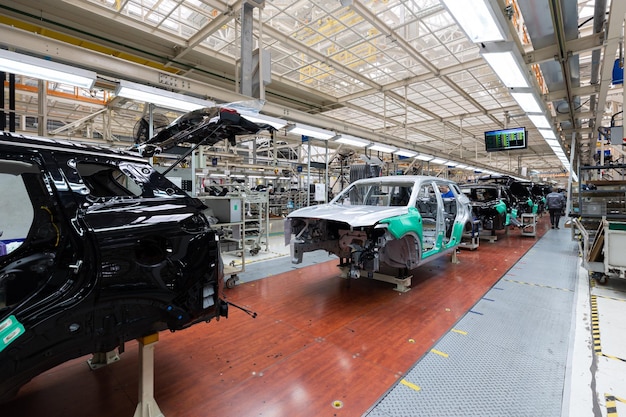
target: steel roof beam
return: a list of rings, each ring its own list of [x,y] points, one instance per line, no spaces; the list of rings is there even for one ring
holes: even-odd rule
[[[567,41],[565,44],[566,51],[574,55],[602,48],[603,44],[603,34],[600,33],[595,34],[573,40]],[[558,59],[559,55],[559,49],[558,45],[555,45],[528,52],[524,55],[525,60],[527,64],[537,64]]]

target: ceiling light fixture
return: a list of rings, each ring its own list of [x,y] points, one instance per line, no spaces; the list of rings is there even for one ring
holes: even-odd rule
[[[431,162],[429,163],[442,164],[446,164],[448,161],[444,159],[440,158],[435,158],[428,162]]]
[[[0,49],[0,70],[44,80],[56,82],[75,86],[88,89],[92,88],[97,77],[96,72],[86,70],[18,53]]]
[[[395,154],[400,156],[403,157],[409,158],[413,157],[417,155],[417,152],[412,151],[403,149],[399,149],[394,152]]]
[[[529,85],[524,76],[522,70],[513,57],[512,52],[502,52],[498,53],[487,53],[483,54],[484,58],[506,87],[513,88],[527,88]]]
[[[335,142],[347,145],[364,148],[365,147],[370,144],[370,142],[364,139],[359,138],[354,136],[341,134],[335,140]]]
[[[524,111],[528,113],[538,113],[542,112],[542,109],[534,94],[533,93],[515,92],[510,94]]]
[[[504,85],[510,88],[528,88],[531,86],[528,80],[527,71],[522,57],[513,44],[509,43],[496,43],[486,44],[479,52],[500,79]]]
[[[425,154],[420,154],[414,157],[416,158],[416,159],[424,161],[429,161],[435,158],[434,157],[434,156],[429,155]]]
[[[209,100],[205,100],[148,86],[127,81],[121,80],[115,92],[116,96],[124,97],[130,99],[172,109],[186,111],[192,111],[202,108],[215,106],[215,102]]]
[[[326,140],[330,139],[336,136],[334,132],[327,130],[315,127],[297,123],[287,129],[288,132],[294,134],[304,136],[311,137],[319,139]]]
[[[506,40],[506,36],[502,22],[503,18],[496,15],[490,1],[488,0],[475,1],[459,0],[443,0],[444,5],[472,42],[477,43],[485,42],[502,41]]]
[[[535,126],[539,129],[550,129],[551,127],[550,123],[547,118],[543,115],[528,115],[528,117]]]
[[[240,115],[246,119],[255,123],[262,125],[264,124],[272,126],[274,129],[279,130],[285,127],[289,123],[282,119],[277,118],[261,114],[256,113],[251,113],[239,111]]]
[[[397,148],[381,144],[374,144],[370,146],[369,145],[368,149],[381,152],[392,153],[397,150]]]
[[[551,139],[556,140],[556,136],[553,131],[554,130],[548,129],[538,129],[539,133],[543,136],[544,140],[545,138],[547,143],[549,139]]]

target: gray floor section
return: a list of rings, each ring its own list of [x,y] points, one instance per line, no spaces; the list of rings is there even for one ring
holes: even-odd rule
[[[245,271],[238,274],[241,282],[248,282],[268,277],[274,275],[290,271],[315,264],[329,261],[334,259],[338,261],[338,257],[334,255],[329,254],[325,251],[318,250],[313,252],[305,253],[303,257],[303,262],[299,264],[293,264],[289,255],[252,263],[246,264]]]
[[[530,416],[560,416],[568,355],[570,326],[573,318],[578,260],[577,245],[571,239],[570,230],[549,230],[484,296],[479,302],[444,335],[428,353],[363,416],[370,417],[465,416]]]

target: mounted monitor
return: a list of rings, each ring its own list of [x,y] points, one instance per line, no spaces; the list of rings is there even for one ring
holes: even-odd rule
[[[515,128],[500,130],[488,131],[484,133],[485,137],[485,143],[486,151],[490,152],[493,151],[497,151],[519,149],[523,149],[527,148],[527,130],[523,127]]]

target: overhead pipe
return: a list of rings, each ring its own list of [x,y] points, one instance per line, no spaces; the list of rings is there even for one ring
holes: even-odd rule
[[[571,72],[569,66],[569,59],[568,52],[566,47],[565,28],[561,4],[560,0],[550,0],[549,4],[558,48],[558,58],[561,68],[564,80],[570,118],[573,128],[577,128],[576,119],[574,113],[574,105],[572,93],[571,76]]]
[[[596,0],[594,8],[593,27],[593,34],[601,33],[604,28],[606,8],[606,0]],[[594,49],[592,52],[590,84],[596,86],[599,82],[601,51],[600,49]],[[590,96],[590,109],[592,113],[596,113],[604,110],[598,108],[598,99],[597,93]],[[589,121],[589,126],[593,132],[589,134],[587,138],[590,143],[592,142],[595,144],[594,138],[595,132],[595,117],[591,117]],[[589,155],[589,160],[591,160],[591,155]],[[588,152],[593,151],[590,148]]]

